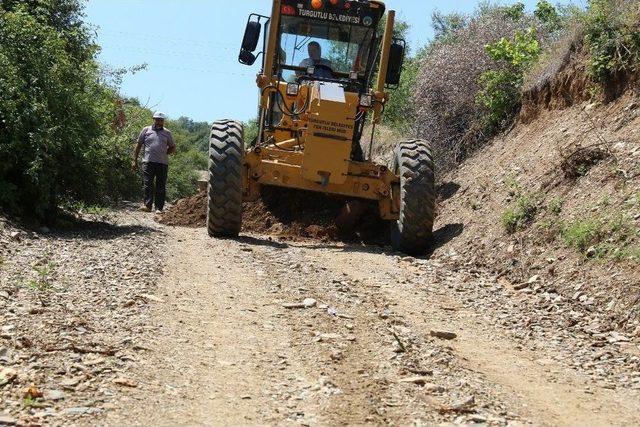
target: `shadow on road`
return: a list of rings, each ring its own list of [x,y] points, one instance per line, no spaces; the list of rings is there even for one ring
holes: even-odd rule
[[[66,239],[110,240],[126,236],[144,235],[148,235],[160,232],[156,229],[142,225],[120,225],[102,221],[92,221],[82,220],[53,229],[47,235],[48,237]]]
[[[421,259],[429,259],[436,250],[444,246],[460,235],[464,229],[464,225],[459,223],[454,224],[448,224],[433,232],[433,243],[424,256],[417,257]],[[388,245],[384,246],[374,245],[357,245],[349,244],[345,245],[329,244],[320,244],[312,247],[315,249],[322,249],[337,250],[347,252],[354,252],[376,254],[401,254],[392,250]]]
[[[290,247],[290,244],[275,241],[270,238],[266,237],[264,238],[252,236],[242,235],[232,240],[238,241],[237,242],[255,246],[263,246],[270,247],[278,249],[285,249]]]
[[[424,257],[427,259],[431,257],[436,250],[444,246],[460,235],[464,229],[464,225],[460,223],[453,224],[448,224],[440,228],[433,233],[433,243]]]
[[[310,239],[298,242],[290,241],[286,243],[275,241],[268,237],[260,237],[243,235],[232,240],[234,240],[240,243],[257,246],[265,246],[280,249],[286,249],[290,247],[305,247],[310,249],[331,250],[346,252],[350,252],[376,254],[392,254],[396,255],[401,254],[391,249],[390,245],[360,244],[348,243],[344,244],[320,242]],[[433,244],[428,250],[427,254],[418,258],[425,259],[429,259],[436,250],[444,246],[460,235],[464,229],[464,224],[448,224],[433,232]]]
[[[438,199],[440,202],[448,200],[456,194],[460,188],[460,185],[454,182],[446,182],[439,185],[436,190]]]

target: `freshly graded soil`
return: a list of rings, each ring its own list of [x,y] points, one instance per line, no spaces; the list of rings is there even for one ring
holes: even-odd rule
[[[206,226],[206,216],[207,196],[205,192],[201,192],[191,197],[179,200],[173,205],[166,209],[164,214],[157,220],[164,225],[191,227],[202,227]]]
[[[266,234],[288,239],[314,239],[326,241],[355,241],[376,244],[386,244],[388,237],[388,224],[379,218],[376,204],[365,201],[354,200],[317,193],[304,191],[267,187],[262,190],[260,200],[245,203],[243,208],[243,232]],[[158,221],[164,225],[198,228],[206,226],[207,194],[203,192],[191,197],[180,200],[170,207]]]

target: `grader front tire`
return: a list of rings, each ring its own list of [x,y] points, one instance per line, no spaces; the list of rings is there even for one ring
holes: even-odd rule
[[[400,218],[392,224],[391,236],[392,246],[397,250],[412,255],[421,255],[425,253],[432,241],[436,199],[433,155],[428,142],[421,140],[412,140],[398,144],[394,158],[394,169],[396,174],[400,176]]]
[[[242,224],[242,202],[243,198],[242,177],[242,169],[244,153],[244,143],[243,126],[241,122],[230,120],[221,120],[213,123],[211,130],[209,157],[208,210],[207,217],[207,224],[208,234],[212,237],[236,237],[240,232]]]

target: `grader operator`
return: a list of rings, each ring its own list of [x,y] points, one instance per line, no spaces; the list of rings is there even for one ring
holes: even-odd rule
[[[434,164],[428,141],[411,140],[397,143],[392,168],[372,162],[370,155],[365,156],[361,144],[365,130],[379,123],[389,96],[386,90],[398,85],[404,57],[404,41],[393,37],[395,11],[387,12],[383,33],[379,34],[385,14],[385,4],[378,0],[273,0],[271,17],[250,14],[238,59],[244,65],[253,65],[260,56],[263,64],[256,78],[259,91],[259,130],[257,138],[246,151],[242,123],[234,120],[221,120],[214,122],[211,133],[208,196],[208,233],[213,237],[236,237],[241,230],[243,201],[259,198],[261,186],[287,187],[378,202],[380,217],[390,222],[392,245],[398,250],[413,254],[424,253],[431,241],[435,207]],[[262,37],[261,51],[256,53]]]

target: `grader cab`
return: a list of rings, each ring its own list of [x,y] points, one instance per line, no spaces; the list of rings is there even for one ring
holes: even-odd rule
[[[389,96],[387,90],[398,85],[404,57],[404,41],[393,37],[395,11],[385,12],[384,2],[376,0],[274,0],[271,16],[249,15],[238,61],[250,67],[261,57],[262,67],[256,78],[259,91],[258,137],[246,147],[242,122],[222,119],[214,122],[211,133],[208,196],[208,232],[211,237],[236,237],[242,228],[242,202],[258,198],[263,185],[312,191],[378,202],[380,217],[390,222],[392,244],[398,250],[416,255],[425,251],[431,240],[435,208],[434,167],[429,143],[420,139],[397,143],[392,168],[372,162],[371,155],[366,155],[361,144],[365,130],[371,130],[372,145],[375,125],[379,123]]]

